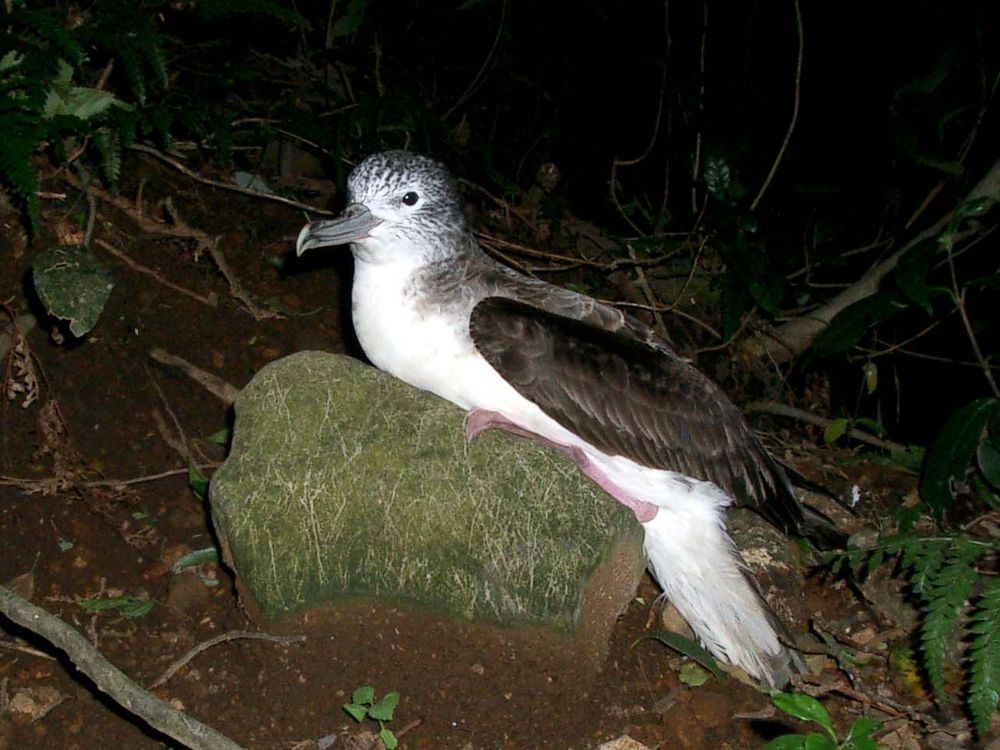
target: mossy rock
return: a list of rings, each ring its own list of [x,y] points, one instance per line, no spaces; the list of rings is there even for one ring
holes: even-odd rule
[[[495,430],[466,442],[461,409],[348,357],[317,352],[302,352],[269,364],[254,377],[235,403],[236,419],[230,456],[212,478],[210,498],[214,522],[249,609],[265,622],[320,606],[367,599],[387,603],[416,604],[459,617],[508,624],[540,624],[567,631],[583,628],[602,638],[631,597],[643,568],[642,531],[632,514],[596,487],[557,451]]]

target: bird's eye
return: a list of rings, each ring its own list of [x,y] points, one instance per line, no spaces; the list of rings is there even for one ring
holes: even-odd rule
[[[418,202],[419,198],[418,193],[411,191],[404,194],[402,198],[403,203],[408,206],[413,206]]]

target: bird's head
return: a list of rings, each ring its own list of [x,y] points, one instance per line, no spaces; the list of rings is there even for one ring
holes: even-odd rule
[[[471,233],[464,215],[456,182],[443,164],[427,156],[403,151],[389,151],[371,155],[356,165],[348,179],[348,205],[339,217],[315,221],[302,228],[297,240],[296,248],[298,256],[311,248],[350,244],[357,258],[376,263],[391,260],[402,254],[419,253],[427,261],[444,257],[442,248],[466,246]]]

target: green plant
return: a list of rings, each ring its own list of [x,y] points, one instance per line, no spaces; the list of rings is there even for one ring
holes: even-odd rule
[[[398,740],[392,731],[386,727],[386,723],[393,719],[394,710],[400,700],[399,692],[389,692],[376,702],[374,688],[368,685],[359,687],[352,692],[352,702],[343,705],[344,710],[359,723],[368,718],[377,721],[380,729],[378,736],[386,750],[394,750],[398,745]]]
[[[85,612],[93,614],[109,610],[117,610],[119,614],[128,619],[137,619],[146,615],[154,607],[154,601],[147,599],[143,599],[130,595],[124,595],[115,597],[82,599],[77,603]]]
[[[113,109],[126,110],[128,106],[108,91],[74,84],[73,80],[85,62],[84,45],[77,34],[66,29],[51,10],[25,8],[23,2],[12,3],[4,21],[4,34],[0,36],[0,130],[5,136],[0,142],[0,176],[12,189],[23,205],[32,232],[39,230],[38,175],[30,160],[35,153],[50,148],[56,152],[64,149],[63,139],[69,135],[86,136],[100,131],[109,120]],[[105,165],[114,169],[110,153]]]
[[[991,714],[998,704],[1000,693],[1000,585],[993,568],[1000,551],[1000,541],[972,538],[963,533],[948,533],[931,536],[911,533],[880,537],[874,546],[865,549],[851,548],[833,558],[833,570],[838,572],[845,563],[864,573],[893,560],[906,577],[920,610],[921,618],[917,633],[921,665],[937,700],[943,702],[948,698],[945,688],[945,676],[950,644],[957,641],[967,644],[964,662],[964,698],[978,735],[984,736],[989,727]]]
[[[879,746],[872,736],[882,726],[880,722],[864,717],[855,720],[842,741],[838,739],[828,712],[818,700],[805,694],[776,692],[772,694],[771,699],[775,706],[785,713],[798,719],[816,724],[825,731],[806,734],[788,734],[779,736],[773,739],[765,746],[765,750],[876,750]]]

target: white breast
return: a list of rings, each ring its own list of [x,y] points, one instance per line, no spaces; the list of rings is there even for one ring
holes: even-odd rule
[[[410,282],[414,269],[411,263],[370,263],[359,261],[355,265],[352,299],[353,322],[359,341],[369,359],[379,368],[416,387],[433,393],[467,410],[477,408],[496,412],[529,431],[558,444],[581,448],[615,484],[627,489],[631,495],[661,506],[672,504],[672,500],[686,506],[694,488],[702,483],[671,472],[643,467],[622,456],[608,456],[546,415],[537,405],[523,397],[477,353],[469,334],[467,314],[444,316],[436,309],[419,306],[411,293]],[[717,502],[708,505],[726,504],[725,496],[720,494]]]

